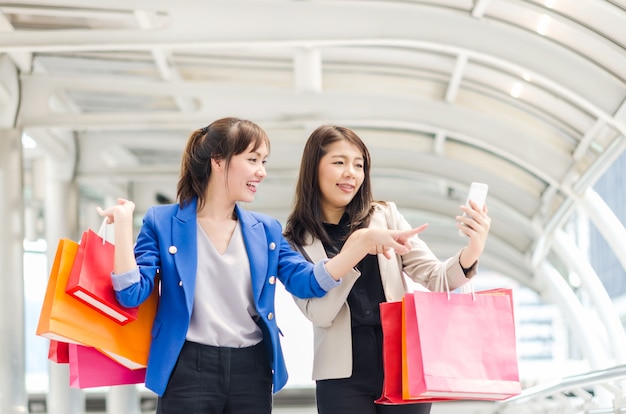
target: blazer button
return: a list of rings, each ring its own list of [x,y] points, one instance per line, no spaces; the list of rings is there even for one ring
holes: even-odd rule
[[[182,281],[183,280],[179,281],[178,285],[181,287],[183,286],[183,282]]]
[[[270,312],[267,317],[269,321],[270,320],[273,320],[274,316],[275,315],[271,312]]]
[[[175,246],[171,246],[168,248],[168,252],[173,255],[177,253],[177,247]]]
[[[271,250],[275,250],[276,246],[277,245],[273,242],[272,241],[269,245],[269,249]]]
[[[270,276],[269,279],[269,284],[274,285],[276,283],[276,279],[275,276]]]

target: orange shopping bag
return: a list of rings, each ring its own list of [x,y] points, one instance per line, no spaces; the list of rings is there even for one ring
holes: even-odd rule
[[[122,326],[101,313],[86,305],[65,292],[70,272],[79,247],[77,243],[68,239],[61,239],[58,244],[45,295],[36,334],[50,339],[89,346],[97,348],[128,368],[137,369],[146,367],[151,339],[151,330],[155,315],[158,301],[158,290],[156,286],[150,297],[140,305],[137,320]]]

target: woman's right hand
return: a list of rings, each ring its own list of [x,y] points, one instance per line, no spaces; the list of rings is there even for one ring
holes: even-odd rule
[[[346,244],[354,237],[366,243],[368,247],[368,254],[382,254],[388,259],[393,258],[393,252],[402,255],[407,253],[411,250],[410,238],[424,231],[428,226],[428,224],[422,224],[421,226],[407,230],[393,230],[383,229],[365,228],[357,230],[347,239]]]
[[[96,210],[102,217],[106,217],[108,223],[111,224],[115,223],[115,241],[114,239],[115,251],[113,273],[118,274],[123,274],[137,267],[137,265],[134,254],[133,225],[133,215],[135,207],[134,202],[118,197],[116,205],[103,209],[97,206]]]
[[[116,222],[121,223],[125,223],[130,221],[132,225],[132,219],[135,207],[134,202],[121,198],[117,199],[118,204],[104,209],[98,206],[96,209],[99,215],[106,218],[108,224],[112,224]]]
[[[427,224],[424,224],[419,227],[407,230],[394,230],[365,228],[354,231],[348,238],[344,244],[339,254],[336,255],[325,264],[326,269],[331,276],[336,280],[340,280],[348,271],[359,263],[366,254],[382,254],[388,259],[394,258],[394,252],[401,255],[409,252],[411,247],[410,239],[423,231],[427,228]]]

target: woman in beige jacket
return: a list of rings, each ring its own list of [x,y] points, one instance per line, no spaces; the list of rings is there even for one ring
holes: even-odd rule
[[[382,390],[382,332],[379,309],[380,302],[401,300],[408,287],[402,273],[433,291],[439,275],[445,271],[451,289],[459,287],[475,274],[478,258],[484,249],[490,225],[486,207],[480,210],[472,203],[460,208],[467,216],[457,216],[457,226],[468,238],[467,246],[446,260],[440,261],[418,236],[411,237],[411,251],[401,256],[380,248],[377,255],[368,255],[352,270],[342,277],[342,284],[321,298],[303,299],[295,298],[297,305],[314,326],[314,353],[313,378],[316,382],[316,397],[319,414],[352,413],[365,414],[400,413],[425,414],[430,413],[430,404],[415,404],[391,406],[374,404]],[[333,257],[341,248],[346,238],[356,229],[363,228],[411,229],[410,225],[399,212],[393,202],[373,202],[369,174],[370,156],[365,144],[351,129],[335,126],[321,126],[312,133],[305,146],[296,189],[294,209],[288,219],[285,231],[286,238],[312,262]]]

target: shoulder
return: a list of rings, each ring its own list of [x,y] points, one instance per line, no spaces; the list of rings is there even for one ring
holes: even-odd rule
[[[282,232],[282,225],[277,219],[266,214],[247,210],[239,209],[239,213],[240,217],[245,218],[244,222],[255,223],[262,223],[265,228],[274,229]]]
[[[180,210],[180,206],[177,204],[168,204],[164,205],[155,205],[148,208],[144,215],[143,220],[144,223],[154,223],[154,225],[162,226],[165,223],[170,223],[172,217],[176,216]]]
[[[180,206],[177,202],[176,204],[169,204],[155,205],[150,207],[149,210],[153,210],[156,212],[164,213],[169,212],[175,212],[179,210]]]
[[[250,212],[251,215],[257,220],[265,224],[272,225],[276,225],[276,224],[280,225],[280,222],[275,218],[270,216],[263,213],[255,212]]]
[[[147,210],[146,215],[151,215],[157,217],[171,216],[176,214],[180,208],[179,204],[166,204],[164,205],[158,205],[152,206]]]
[[[390,212],[395,212],[397,211],[397,207],[395,203],[390,201],[376,201],[372,204],[373,208],[373,214],[387,214]]]
[[[389,229],[397,229],[401,216],[395,203],[387,201],[376,201],[373,205],[373,211],[371,217],[370,224],[379,227],[385,227]]]

